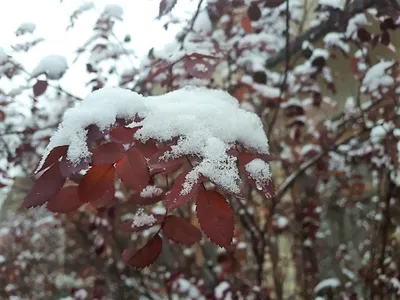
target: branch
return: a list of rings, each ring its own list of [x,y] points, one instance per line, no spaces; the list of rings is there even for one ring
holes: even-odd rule
[[[198,5],[194,15],[191,21],[190,28],[182,35],[180,39],[181,43],[180,50],[183,50],[184,44],[184,42],[188,34],[193,31],[194,25],[197,18],[200,12],[202,4],[204,0],[200,0],[198,3]]]
[[[328,19],[317,26],[309,30],[303,34],[298,37],[291,45],[289,49],[290,56],[299,52],[302,48],[303,42],[308,41],[313,42],[320,39],[330,32],[340,30],[345,22],[344,14],[347,14],[351,16],[360,13],[376,4],[377,4],[378,0],[355,0],[351,3],[350,3],[344,12],[340,11],[332,11]],[[265,66],[268,69],[272,69],[285,60],[287,53],[286,47],[279,51],[277,55],[271,57],[266,61]]]

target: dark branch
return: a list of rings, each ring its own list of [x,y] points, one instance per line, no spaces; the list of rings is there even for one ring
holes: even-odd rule
[[[362,12],[366,9],[370,8],[382,0],[356,0],[351,3],[347,7],[345,12],[334,10],[331,13],[329,18],[318,26],[312,28],[300,36],[290,45],[289,52],[290,55],[293,55],[299,52],[302,48],[302,44],[306,41],[314,42],[320,39],[330,32],[336,31],[340,31],[345,23],[346,15],[352,16]],[[271,69],[275,67],[283,61],[284,61],[287,55],[286,47],[279,51],[278,54],[268,59],[265,64],[265,68]]]

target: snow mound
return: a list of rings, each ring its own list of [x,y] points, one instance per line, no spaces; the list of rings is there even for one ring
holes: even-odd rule
[[[32,78],[36,77],[42,74],[46,74],[49,79],[56,80],[60,79],[68,68],[68,64],[66,59],[62,56],[58,55],[49,55],[40,60],[39,64],[34,69],[31,74]]]
[[[122,20],[123,12],[124,12],[122,7],[120,5],[114,4],[109,4],[107,5],[106,5],[103,11],[102,16],[104,18],[115,18],[119,20]]]
[[[224,91],[192,87],[188,87],[159,96],[145,97],[129,90],[120,88],[104,88],[93,92],[77,106],[68,110],[65,114],[62,122],[57,131],[51,139],[40,164],[39,169],[53,147],[68,145],[68,158],[74,165],[85,159],[91,155],[86,143],[87,127],[93,124],[98,126],[101,131],[113,126],[117,118],[132,120],[136,117],[140,118],[141,122],[133,122],[128,126],[133,127],[142,126],[133,136],[142,143],[150,139],[165,143],[179,136],[178,142],[163,157],[178,157],[186,155],[194,155],[200,158],[200,162],[193,170],[192,176],[201,174],[230,191],[238,192],[240,188],[236,185],[239,179],[235,158],[226,152],[234,145],[238,143],[253,151],[264,154],[269,154],[268,141],[263,128],[262,122],[256,114],[241,109],[237,100]]]
[[[34,23],[28,22],[24,22],[26,23],[22,23],[18,28],[16,32],[16,36],[21,35],[28,33],[34,33],[35,29],[36,29],[36,25]]]

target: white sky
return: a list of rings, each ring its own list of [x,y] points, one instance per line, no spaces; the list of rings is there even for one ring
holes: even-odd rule
[[[16,37],[15,32],[21,23],[30,22],[36,24],[35,36],[44,38],[45,42],[39,44],[26,53],[15,55],[16,60],[22,63],[27,70],[31,71],[37,64],[42,57],[53,54],[64,55],[70,64],[70,69],[61,81],[62,86],[76,95],[84,96],[87,92],[82,81],[77,80],[77,76],[85,72],[84,66],[86,61],[82,59],[76,65],[71,65],[76,53],[76,49],[85,43],[92,33],[93,25],[106,4],[120,4],[124,10],[124,21],[116,25],[114,32],[122,41],[126,33],[130,35],[132,41],[129,45],[139,57],[145,55],[151,47],[160,48],[175,37],[173,30],[164,31],[162,22],[156,20],[160,0],[93,0],[97,10],[85,11],[78,20],[74,28],[66,32],[66,28],[70,23],[69,18],[73,11],[86,2],[82,0],[63,0],[62,4],[59,0],[10,0],[0,4],[0,47],[7,49],[10,45],[26,41],[26,37]],[[189,10],[194,10],[197,3],[190,0],[180,1],[175,10],[180,16]]]

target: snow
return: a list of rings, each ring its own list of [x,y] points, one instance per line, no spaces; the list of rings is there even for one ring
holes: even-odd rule
[[[368,20],[365,14],[361,13],[359,14],[357,14],[350,19],[347,26],[345,35],[350,38],[354,36],[358,28],[362,26],[367,25],[369,24]]]
[[[256,183],[257,187],[261,187],[262,185],[270,180],[271,180],[271,174],[269,165],[264,161],[258,158],[251,160],[247,165],[246,163],[245,168],[248,173],[249,172],[250,177],[256,181]]]
[[[136,227],[149,226],[153,225],[156,221],[156,218],[152,215],[147,214],[144,210],[143,208],[139,208],[133,218],[132,227]]]
[[[62,56],[58,55],[49,55],[40,60],[39,64],[38,64],[32,72],[30,77],[36,77],[42,74],[46,74],[49,79],[56,80],[60,79],[68,68],[68,64],[66,59]]]
[[[370,132],[371,142],[373,143],[377,143],[381,141],[393,127],[393,124],[389,123],[382,123],[384,124],[374,126],[371,130]]]
[[[215,288],[215,297],[218,299],[224,299],[222,298],[226,295],[224,294],[230,287],[230,286],[228,282],[224,281],[222,282],[220,282]]]
[[[9,59],[9,57],[4,50],[4,48],[0,47],[0,65],[2,65],[6,63]]]
[[[329,6],[333,8],[337,8],[338,9],[343,10],[345,5],[345,1],[341,0],[318,0],[318,3],[321,5],[325,6]]]
[[[288,220],[287,218],[283,216],[279,216],[276,222],[277,226],[280,228],[285,228],[288,224]]]
[[[145,198],[150,198],[152,197],[161,195],[163,191],[162,189],[155,186],[149,185],[141,191],[140,196],[140,197]]]
[[[115,18],[121,20],[122,18],[123,13],[123,9],[120,5],[114,4],[110,4],[106,5],[103,11],[102,16],[104,18]]]
[[[380,87],[386,87],[394,85],[394,80],[392,76],[386,74],[386,70],[390,68],[394,65],[394,61],[380,61],[369,69],[365,75],[363,82],[363,89],[370,92],[374,91]]]
[[[314,293],[317,293],[323,289],[330,287],[331,288],[336,288],[340,286],[340,281],[336,278],[331,278],[320,281],[317,285],[316,285],[314,289]]]
[[[240,191],[238,184],[240,180],[236,163],[236,158],[227,154],[228,150],[238,142],[250,150],[265,154],[269,153],[268,140],[263,129],[262,123],[258,116],[240,108],[238,101],[224,91],[192,87],[188,87],[158,96],[144,97],[127,89],[117,88],[103,88],[92,93],[77,106],[68,110],[65,114],[62,122],[57,131],[52,137],[39,165],[39,169],[53,147],[69,145],[67,157],[74,165],[85,159],[91,155],[86,143],[86,127],[92,124],[97,125],[101,131],[113,126],[117,117],[131,119],[137,116],[143,121],[130,123],[130,127],[142,126],[133,136],[142,143],[152,139],[165,143],[175,137],[179,137],[178,142],[163,156],[174,158],[189,155],[194,155],[202,159],[187,176],[186,193],[195,182],[201,174],[223,188],[236,193]],[[264,176],[268,173],[261,173],[256,176]],[[257,164],[265,168],[265,164]]]
[[[36,27],[37,26],[33,23],[29,22],[24,22],[26,23],[22,23],[18,28],[16,32],[17,35],[21,35],[27,33],[33,33],[35,31]]]
[[[195,21],[193,26],[193,30],[198,33],[205,34],[212,32],[213,26],[212,28],[212,23],[209,17],[207,10],[202,10],[198,15],[198,16]]]
[[[350,47],[348,43],[342,40],[345,38],[343,34],[341,33],[335,32],[331,32],[326,35],[323,40],[326,46],[335,46],[339,48],[345,52],[345,53],[349,53],[350,51]]]
[[[6,258],[2,255],[0,255],[0,264],[4,263],[6,260]]]

